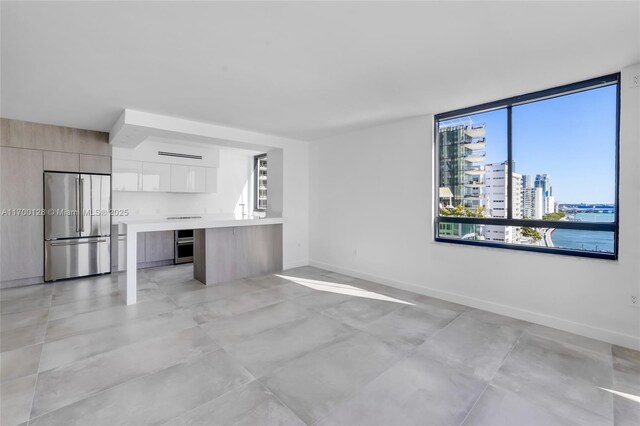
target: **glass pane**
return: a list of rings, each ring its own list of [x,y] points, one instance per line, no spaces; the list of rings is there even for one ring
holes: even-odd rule
[[[592,231],[546,228],[509,227],[471,224],[439,223],[438,238],[461,239],[472,241],[482,241],[488,243],[510,244],[546,248],[562,248],[582,252],[614,254],[614,233],[606,231]]]
[[[438,238],[461,239],[475,241],[479,241],[484,240],[483,225],[450,223],[440,223],[438,227]]]
[[[616,86],[612,85],[513,107],[512,114],[513,135],[512,144],[514,164],[520,183],[520,202],[514,195],[513,218],[614,222],[615,204],[616,96]]]
[[[504,186],[507,155],[507,109],[493,111],[475,114],[450,120],[442,120],[438,122],[439,173],[438,180],[439,211],[441,216],[494,217],[506,217],[506,192],[498,186],[501,181]]]

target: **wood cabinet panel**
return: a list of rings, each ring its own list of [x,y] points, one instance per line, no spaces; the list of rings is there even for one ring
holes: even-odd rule
[[[112,148],[108,141],[109,136],[107,132],[102,132],[51,125],[3,118],[1,122],[2,130],[2,136],[0,143],[3,146],[31,149],[110,156]]]
[[[42,276],[44,263],[43,254],[43,218],[39,215],[18,214],[2,217],[0,229],[0,281],[20,280]],[[5,147],[0,147],[0,209],[27,209],[34,210],[43,208],[43,169],[44,163],[42,151]]]
[[[174,259],[174,231],[159,231],[157,232],[149,232],[145,233],[145,262],[151,262]]]
[[[99,155],[79,154],[80,173],[87,173],[111,174],[111,157],[107,156]]]
[[[44,159],[44,170],[50,171],[69,172],[79,172],[80,168],[79,154],[63,152],[49,151],[43,151]]]
[[[196,230],[195,234],[194,255],[194,278],[206,284],[213,284],[248,277],[261,275],[278,271],[282,269],[282,225],[259,225],[231,228],[211,228],[204,230]]]

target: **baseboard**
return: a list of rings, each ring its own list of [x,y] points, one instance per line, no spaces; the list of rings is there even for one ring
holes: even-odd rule
[[[153,262],[138,263],[137,268],[138,269],[144,269],[163,266],[172,265],[174,265],[174,260],[172,259],[168,259],[170,260],[152,261]]]
[[[38,277],[34,277],[21,279],[11,280],[7,280],[0,282],[0,289],[12,288],[31,285],[37,284],[41,284],[45,281],[43,275]]]
[[[283,263],[283,270],[285,270],[303,266],[305,266],[309,265],[309,263],[308,259],[297,259]]]
[[[606,329],[575,322],[561,318],[480,299],[470,297],[454,293],[446,292],[423,286],[395,280],[387,277],[376,276],[371,274],[313,260],[309,260],[309,265],[366,280],[375,282],[396,288],[476,308],[557,329],[637,350],[640,350],[640,338]]]

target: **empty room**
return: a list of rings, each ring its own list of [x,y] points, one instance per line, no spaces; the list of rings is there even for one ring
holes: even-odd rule
[[[0,6],[0,420],[2,426],[236,425],[449,426],[640,425],[640,1],[1,1]]]

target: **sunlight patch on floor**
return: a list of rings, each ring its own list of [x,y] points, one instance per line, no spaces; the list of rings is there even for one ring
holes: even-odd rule
[[[283,278],[312,289],[322,291],[371,299],[399,303],[409,305],[413,305],[415,304],[405,301],[381,294],[362,289],[351,285],[301,278],[276,274],[277,277]]]
[[[640,403],[640,396],[635,395],[609,389],[605,388],[599,387],[599,389],[603,390],[622,397],[638,403]]]

